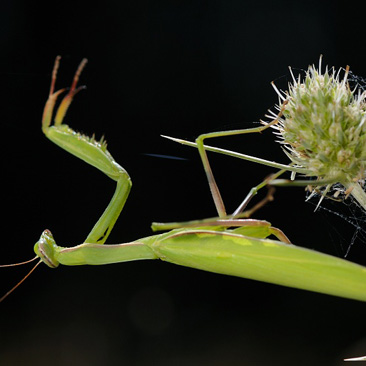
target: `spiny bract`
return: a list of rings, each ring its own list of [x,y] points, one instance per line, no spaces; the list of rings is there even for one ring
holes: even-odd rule
[[[362,92],[356,88],[352,90],[347,80],[350,68],[342,69],[336,72],[334,68],[328,69],[321,73],[321,57],[318,70],[314,65],[309,67],[303,78],[296,79],[290,69],[293,81],[286,92],[281,92],[274,86],[280,101],[277,108],[280,112],[280,117],[272,111],[269,117],[279,121],[271,127],[276,129],[276,133],[280,138],[280,143],[284,145],[284,151],[291,160],[293,165],[303,169],[303,174],[310,177],[317,177],[317,181],[309,181],[309,186],[315,187],[325,195],[335,183],[340,183],[344,192],[351,193],[356,188],[355,195],[365,196],[363,191],[366,163],[366,116],[365,107],[366,92]],[[361,203],[359,198],[355,197],[361,206],[365,207],[365,197]]]

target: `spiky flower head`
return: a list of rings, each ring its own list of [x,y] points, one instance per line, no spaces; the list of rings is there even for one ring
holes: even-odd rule
[[[363,190],[366,166],[366,104],[365,100],[366,94],[357,89],[351,89],[348,82],[349,68],[338,70],[325,68],[323,73],[321,69],[321,57],[318,69],[314,66],[310,66],[303,77],[299,76],[296,80],[290,68],[293,81],[286,92],[279,91],[273,83],[273,85],[279,96],[278,114],[272,113],[270,117],[277,122],[271,126],[276,129],[276,133],[280,138],[279,142],[284,145],[284,150],[294,166],[300,168],[306,176],[316,177],[316,181],[310,181],[309,185],[322,191],[324,195],[329,192],[334,184],[340,184],[344,192],[352,194],[362,207],[366,208],[366,196]]]

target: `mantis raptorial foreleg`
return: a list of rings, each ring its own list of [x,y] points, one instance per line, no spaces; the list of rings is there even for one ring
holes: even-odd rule
[[[117,182],[116,190],[108,206],[85,240],[85,242],[103,244],[108,237],[125,203],[132,185],[131,180],[128,174],[113,158],[107,150],[107,144],[104,140],[99,141],[76,132],[62,122],[75,94],[84,87],[76,87],[81,73],[87,62],[84,58],[75,73],[71,87],[57,109],[53,126],[51,123],[54,107],[58,97],[65,89],[54,91],[60,60],[60,56],[57,56],[52,73],[52,78],[49,96],[45,106],[42,121],[42,130],[47,137],[53,142],[65,150],[81,159],[100,170],[109,177]]]

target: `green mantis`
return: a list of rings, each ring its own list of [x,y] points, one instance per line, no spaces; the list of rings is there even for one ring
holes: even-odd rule
[[[127,172],[116,162],[108,151],[105,141],[98,141],[76,132],[62,122],[75,94],[82,88],[77,86],[80,74],[86,63],[86,59],[82,61],[75,74],[71,87],[57,109],[53,124],[52,118],[57,98],[65,89],[54,91],[60,58],[57,56],[53,71],[49,97],[45,105],[42,123],[42,130],[47,138],[65,150],[98,169],[118,183],[115,192],[108,206],[83,243],[73,247],[64,247],[57,245],[50,231],[45,230],[34,247],[37,258],[51,268],[55,268],[60,265],[100,265],[137,260],[158,259],[176,264],[212,272],[257,280],[359,300],[366,301],[366,268],[338,258],[292,245],[282,231],[273,227],[266,221],[241,218],[248,216],[252,211],[242,212],[257,190],[267,185],[265,181],[254,188],[233,215],[227,216],[207,159],[206,150],[211,149],[202,143],[198,145],[202,160],[209,179],[211,191],[217,207],[219,218],[183,223],[161,224],[157,223],[153,224],[153,230],[171,230],[164,233],[141,238],[129,243],[109,245],[105,243],[125,203],[131,188],[131,180]],[[278,177],[284,170],[280,170],[274,178]],[[268,239],[272,234],[277,240]]]

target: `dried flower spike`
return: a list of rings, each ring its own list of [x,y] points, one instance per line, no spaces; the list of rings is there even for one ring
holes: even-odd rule
[[[286,92],[279,91],[273,83],[273,85],[279,97],[279,105],[275,107],[283,113],[280,119],[277,113],[271,112],[269,116],[272,120],[278,120],[271,127],[275,129],[286,154],[291,159],[292,165],[301,169],[301,173],[308,177],[316,177],[316,181],[309,181],[309,189],[322,193],[322,198],[334,189],[337,194],[352,195],[361,207],[366,208],[366,195],[364,191],[366,171],[366,100],[366,93],[356,88],[352,90],[348,82],[349,67],[337,71],[333,68],[326,67],[322,74],[320,58],[318,70],[314,65],[309,67],[304,77],[295,78],[290,67],[293,81]],[[267,124],[272,122],[262,122]]]

